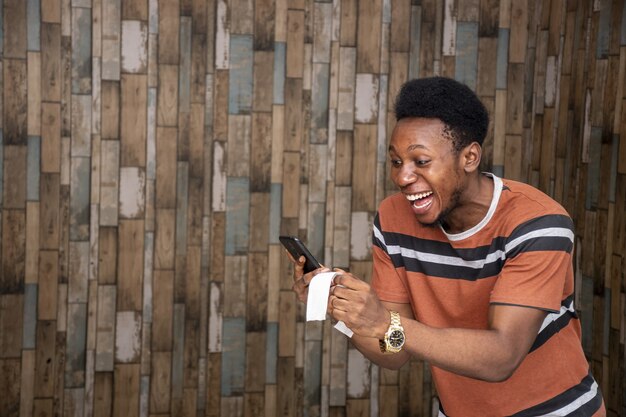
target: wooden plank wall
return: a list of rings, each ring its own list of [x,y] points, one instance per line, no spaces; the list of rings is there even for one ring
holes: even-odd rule
[[[394,190],[386,175],[386,141],[392,128],[394,95],[407,78],[440,74],[455,77],[475,89],[493,115],[485,148],[485,170],[534,184],[563,203],[575,219],[577,300],[584,330],[584,344],[611,416],[626,415],[624,348],[626,336],[626,6],[624,0],[318,0],[2,0],[0,11],[0,206],[0,416],[369,416],[430,415],[437,402],[427,365],[415,360],[397,372],[372,367],[329,323],[304,324],[304,310],[292,294],[290,268],[277,241],[280,233],[300,235],[326,265],[348,267],[369,280],[371,222],[379,201]]]

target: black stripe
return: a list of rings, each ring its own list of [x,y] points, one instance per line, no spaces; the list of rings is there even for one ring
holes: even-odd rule
[[[474,281],[481,279],[495,276],[499,274],[505,261],[501,260],[492,263],[486,264],[481,268],[475,268],[460,266],[443,264],[432,262],[422,261],[408,257],[404,257],[400,254],[395,254],[390,256],[395,267],[404,266],[407,271],[421,273],[433,277]]]
[[[590,389],[594,382],[592,375],[590,373],[582,379],[580,383],[574,386],[549,400],[519,412],[510,417],[529,417],[547,414],[570,404],[585,394],[590,391]],[[596,396],[592,400],[596,405],[598,397],[602,402],[599,386]],[[583,415],[571,413],[570,415]],[[590,414],[583,414],[589,417],[592,413]],[[598,409],[599,405],[598,406],[594,411]]]
[[[545,215],[527,221],[517,226],[506,240],[507,244],[520,237],[532,232],[549,228],[564,228],[574,232],[574,227],[572,219],[568,216],[562,215]],[[557,237],[543,236],[526,240],[507,253],[507,257],[512,258],[523,252],[538,251],[564,251],[571,254],[573,243],[568,237]]]
[[[538,335],[530,349],[529,352],[530,353],[537,349],[547,342],[550,338],[559,332],[563,329],[569,324],[572,319],[579,319],[575,311],[568,311],[544,328]],[[562,301],[562,306],[569,306],[574,296],[572,295],[566,299]]]
[[[602,396],[599,387],[595,397],[593,398],[578,409],[567,415],[573,417],[591,417],[594,413],[598,411],[602,405],[603,401]]]
[[[380,216],[377,212],[374,221],[374,227],[382,234],[383,242],[373,234],[372,243],[388,253],[387,247],[394,246],[422,253],[455,258],[468,262],[484,261],[489,255],[499,251],[504,252],[506,244],[514,239],[532,231],[539,230],[549,227],[563,227],[571,230],[573,223],[569,217],[562,215],[547,215],[536,218],[519,225],[509,238],[498,236],[493,238],[490,245],[485,245],[473,248],[456,248],[449,242],[424,239],[402,233],[381,231]],[[495,261],[485,264],[483,268],[476,268],[421,261],[398,254],[389,255],[395,268],[404,268],[410,272],[422,273],[434,277],[474,281],[480,279],[498,275],[501,271],[506,259],[510,259],[524,252],[545,251],[564,251],[570,254],[574,245],[568,237],[541,236],[529,239],[519,244],[508,253],[505,260],[499,258]]]

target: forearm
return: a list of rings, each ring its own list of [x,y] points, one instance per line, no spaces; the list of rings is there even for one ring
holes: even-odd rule
[[[441,329],[430,327],[412,320],[403,323],[407,337],[404,349],[410,355],[424,360],[435,366],[453,373],[477,379],[493,382],[506,380],[520,364],[528,351],[528,347],[512,345],[507,337],[497,330],[485,330],[450,328]]]
[[[354,347],[372,362],[382,367],[389,369],[398,369],[408,361],[410,357],[408,352],[404,351],[394,354],[385,354],[381,352],[378,339],[368,337],[364,337],[354,334],[350,340]]]

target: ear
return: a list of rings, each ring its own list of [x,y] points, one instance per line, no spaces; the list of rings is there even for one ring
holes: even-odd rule
[[[473,142],[463,149],[461,153],[461,160],[462,166],[466,173],[470,173],[475,171],[479,169],[481,159],[482,155],[482,149],[481,145],[477,142]]]

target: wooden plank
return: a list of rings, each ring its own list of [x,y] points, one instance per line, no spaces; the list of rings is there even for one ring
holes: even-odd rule
[[[194,20],[192,25],[194,32],[191,41],[191,72],[190,77],[191,81],[190,92],[190,97],[191,103],[204,103],[207,89],[205,85],[206,84],[207,62],[207,51],[208,47],[205,34],[197,34],[198,27],[203,23]]]
[[[4,183],[2,200],[4,208],[19,209],[26,209],[27,177],[27,158],[28,148],[25,146],[4,146],[3,153],[4,154],[3,173]]]
[[[158,60],[159,66],[166,64],[176,65],[179,61],[180,6],[180,0],[167,1],[161,0],[158,3],[158,46]],[[159,68],[159,73],[161,72],[161,68]]]
[[[96,327],[97,343],[95,351],[95,371],[100,372],[105,371],[110,372],[114,372],[115,346],[116,318],[116,287],[113,285],[99,285],[98,294],[97,319],[97,323]]]
[[[122,20],[121,64],[121,71],[128,73],[139,73],[146,74],[148,70],[148,27],[147,22],[143,22],[138,20]],[[122,4],[126,5],[127,1]]]
[[[215,74],[215,81],[213,99],[213,132],[215,140],[226,141],[228,137],[228,100],[229,96],[228,92],[229,78],[229,71],[217,71]]]
[[[347,0],[341,2],[340,38],[339,36],[340,46],[356,46],[357,34],[358,12],[358,0]]]
[[[27,125],[28,103],[27,89],[28,75],[27,67],[25,59],[11,59],[5,58],[3,61],[3,104],[2,108],[3,112],[3,143],[6,145],[20,145],[25,146],[27,143]]]
[[[254,2],[254,51],[271,51],[274,47],[274,36],[276,28],[276,15],[278,6],[276,1],[269,0],[262,0]]]
[[[10,210],[4,209],[2,217],[2,254],[1,258],[2,264],[2,273],[0,279],[0,284],[3,294],[19,293],[23,292],[25,275],[26,227],[26,216],[25,210]],[[20,343],[22,338],[17,338]]]
[[[113,400],[114,390],[113,385],[114,383],[113,372],[96,372],[94,383],[94,417],[103,417],[111,415],[113,407]]]
[[[498,39],[495,37],[480,37],[478,43],[478,53],[477,72],[476,93],[480,96],[487,96],[491,97],[495,96],[496,82],[496,70],[498,46]]]
[[[140,218],[144,217],[146,195],[145,182],[146,184],[145,172],[142,168],[132,167],[121,168],[120,177],[119,213],[120,217],[125,219]]]
[[[113,387],[114,389],[113,415],[122,415],[130,417],[138,417],[139,407],[136,406],[139,402],[140,382],[140,365],[136,364],[120,364],[115,367]]]
[[[115,350],[115,363],[136,363],[139,361],[141,352],[141,315],[135,311],[118,311],[116,315]]]
[[[283,143],[285,151],[299,151],[301,147],[303,125],[302,116],[303,99],[302,90],[302,80],[298,78],[287,78],[285,84],[285,114],[284,118],[285,122],[284,134],[285,134]]]
[[[289,9],[287,13],[287,40],[286,63],[286,76],[289,78],[302,78],[304,71],[304,40],[305,18],[304,11],[300,10],[293,10]]]
[[[352,211],[375,211],[375,196],[371,191],[374,187],[375,182],[376,164],[377,140],[377,127],[374,125],[366,125],[356,124],[354,137],[359,143],[354,143],[354,147],[365,151],[355,153],[353,160],[353,166],[361,167],[358,171],[352,170]]]
[[[145,0],[124,0],[122,3],[122,19],[127,20],[141,20],[145,21],[148,20],[148,2]]]
[[[178,79],[178,66],[174,65],[159,65],[159,84],[157,104],[157,126],[176,126],[178,119],[178,90],[179,86]]]
[[[119,228],[118,263],[118,267],[117,272],[118,276],[125,278],[118,281],[117,308],[120,310],[133,310],[140,311],[142,307],[143,250],[144,238],[144,220],[120,220]]]
[[[285,152],[284,155],[283,191],[282,208],[283,218],[295,218],[298,216],[299,208],[299,188],[300,154],[295,152]]]
[[[6,411],[15,410],[7,416],[18,416],[20,399],[20,384],[15,382],[20,380],[21,374],[20,366],[21,365],[19,357],[14,359],[0,359],[0,388],[4,394],[0,398],[0,410]]]
[[[27,2],[16,0],[9,0],[3,4],[4,29],[3,31],[4,37],[4,49],[3,54],[4,58],[26,58],[27,48]]]
[[[152,343],[153,359],[156,351],[170,351],[172,348],[172,340],[173,294],[174,277],[173,271],[155,270],[153,284],[153,310],[152,333]]]
[[[176,146],[177,132],[175,128],[170,128],[158,127],[156,138],[156,184],[157,184],[155,204],[157,208],[176,208]]]
[[[510,21],[510,33],[509,56],[509,62],[523,64],[525,61],[528,36],[528,21],[529,17],[527,8],[524,2],[518,2],[512,1],[510,11],[511,20]]]
[[[254,156],[250,161],[250,190],[253,192],[267,192],[270,188],[270,180],[272,156],[272,117],[270,113],[266,113],[254,112],[252,118],[252,135],[250,149],[250,154]]]
[[[253,0],[237,0],[229,2],[230,10],[230,28],[231,34],[244,35],[252,35],[254,32],[254,7]]]
[[[60,79],[61,73],[61,28],[60,24],[43,23],[41,27],[41,74],[43,74],[41,81],[41,97],[43,101],[59,101],[61,97],[61,83]]]
[[[147,102],[147,81],[145,75],[139,75],[123,74],[121,81],[121,113],[120,132],[121,154],[121,166],[138,166],[143,167],[146,163],[146,144],[147,130],[146,125],[147,115],[145,103]]]
[[[72,157],[70,171],[71,175],[69,207],[69,238],[72,240],[89,240],[89,229],[90,225],[89,218],[90,179],[89,175],[90,169],[88,157]]]
[[[223,346],[221,376],[221,392],[223,397],[236,396],[240,395],[244,392],[245,363],[245,319],[242,317],[225,317],[224,320]]]
[[[71,23],[72,28],[71,39],[71,54],[72,64],[71,68],[72,82],[72,94],[87,94],[91,93],[91,70],[92,72],[91,51],[92,41],[91,34],[92,22],[90,9],[78,7],[73,7],[71,15],[72,22]]]
[[[279,327],[281,330],[279,333],[279,353],[279,385],[280,383],[280,367],[281,361],[285,359],[285,357],[294,356],[295,352],[296,339],[296,325],[295,316],[296,304],[295,295],[290,291],[281,291],[279,297],[280,312],[279,321]]]
[[[358,5],[357,44],[357,60],[356,69],[358,73],[378,73],[380,69],[381,33],[382,3],[379,1],[361,1]]]
[[[391,3],[391,29],[389,45],[391,52],[409,52],[411,38],[406,34],[410,33],[411,15],[411,2],[406,0],[404,1],[396,1]]]
[[[270,51],[254,51],[254,69],[253,80],[252,109],[256,112],[271,112],[274,92],[274,53]]]

